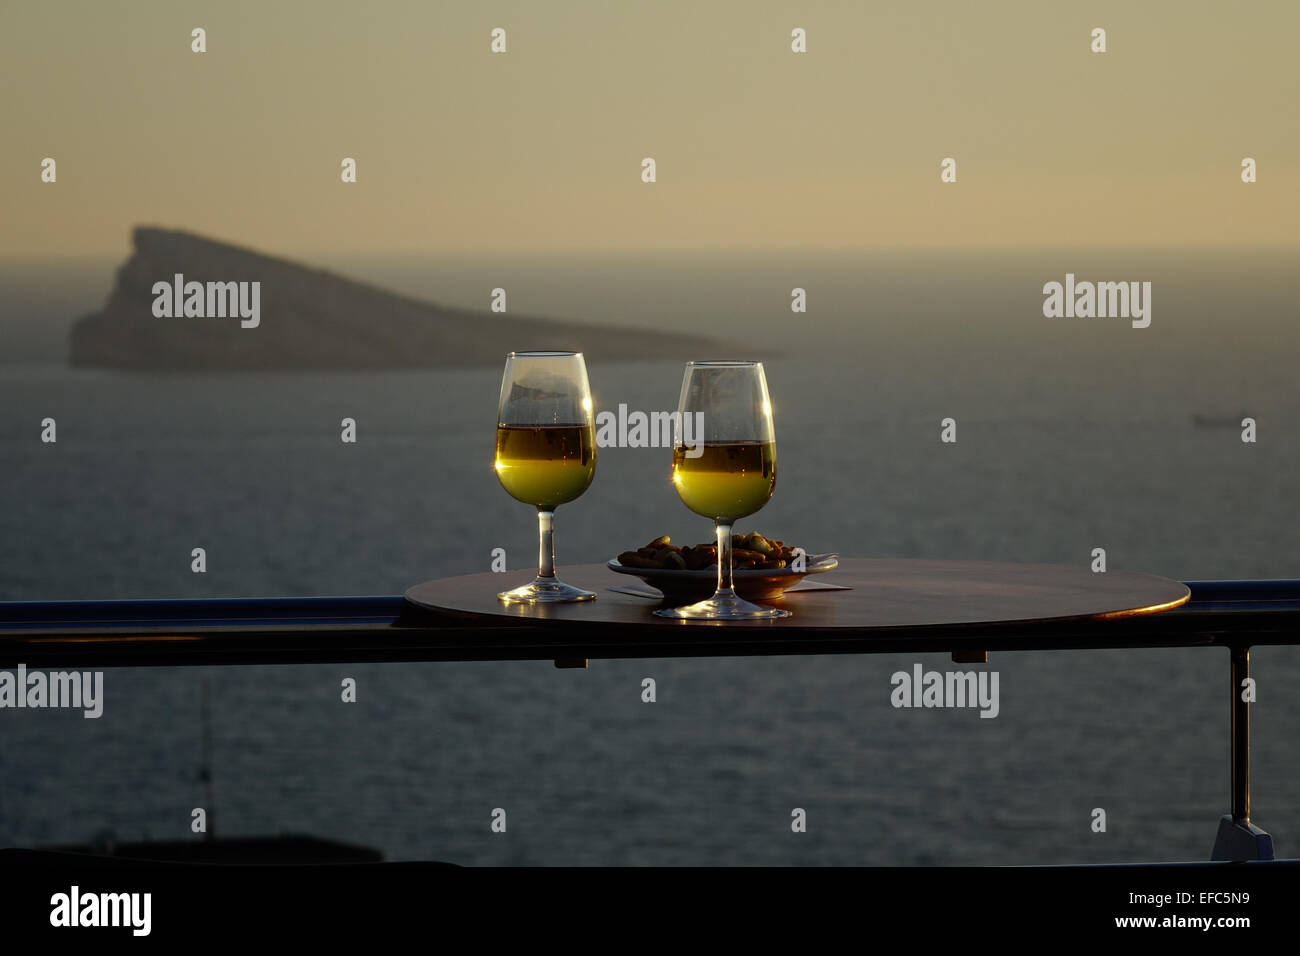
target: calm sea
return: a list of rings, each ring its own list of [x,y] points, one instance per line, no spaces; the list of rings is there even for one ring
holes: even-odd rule
[[[186,839],[191,808],[202,805],[199,685],[211,687],[216,830],[225,836],[304,832],[377,847],[390,859],[439,859],[468,864],[984,864],[1206,859],[1228,798],[1226,652],[1207,649],[996,654],[1002,712],[990,721],[969,710],[893,710],[889,675],[914,663],[955,670],[945,655],[593,662],[586,672],[533,663],[108,670],[103,718],[58,711],[0,711],[0,846],[29,846],[94,839]],[[447,304],[486,307],[492,287],[508,288],[511,312],[699,331],[764,351],[776,413],[780,467],[776,496],[747,526],[816,550],[855,555],[1086,563],[1103,546],[1110,566],[1184,578],[1299,577],[1300,407],[1293,253],[1052,249],[1021,253],[931,252],[354,261],[316,263]],[[111,264],[0,264],[0,600],[398,593],[422,579],[486,569],[497,546],[520,571],[536,558],[535,518],[501,490],[489,467],[500,368],[391,373],[135,374],[64,368],[60,354],[68,321],[102,302],[111,281]],[[664,449],[605,449],[591,491],[556,514],[560,565],[601,561],[661,534],[696,542],[711,530],[675,500]],[[1286,856],[1300,848],[1300,720],[1292,704],[1300,650],[1256,650],[1255,815]],[[1152,326],[1139,331],[1122,320],[1043,318],[1041,286],[1070,272],[1080,279],[1152,281]],[[596,408],[673,409],[680,384],[680,362],[592,364]],[[1258,420],[1258,442],[1244,445],[1237,427],[1198,427],[1192,416]],[[358,443],[339,442],[341,418],[357,419]],[[790,313],[791,288],[807,289],[808,313]],[[191,548],[207,549],[208,573],[190,573]],[[357,678],[358,702],[340,703],[341,678]],[[57,419],[58,444],[39,442],[44,417]],[[641,678],[656,678],[658,702],[641,703]],[[957,420],[957,443],[939,442],[942,418]],[[791,833],[793,807],[807,810],[808,832]],[[507,809],[507,833],[489,831],[495,807]],[[1107,810],[1107,833],[1089,829],[1095,807]]]

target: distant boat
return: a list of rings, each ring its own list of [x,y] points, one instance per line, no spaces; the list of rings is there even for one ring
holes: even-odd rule
[[[1248,417],[1247,413],[1242,412],[1235,415],[1208,415],[1197,413],[1192,416],[1192,421],[1196,427],[1214,427],[1237,428],[1242,427],[1242,420]]]

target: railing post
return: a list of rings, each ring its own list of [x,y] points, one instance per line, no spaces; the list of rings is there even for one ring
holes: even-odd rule
[[[1251,823],[1250,774],[1250,708],[1254,693],[1247,694],[1247,684],[1250,674],[1250,646],[1234,644],[1230,646],[1230,713],[1231,813],[1221,818],[1211,859],[1215,861],[1253,861],[1274,859],[1271,835]]]
[[[1232,646],[1230,650],[1231,710],[1230,728],[1231,738],[1231,814],[1234,824],[1249,826],[1251,809],[1250,796],[1250,704],[1246,699],[1243,685],[1248,680],[1250,671],[1250,647]]]

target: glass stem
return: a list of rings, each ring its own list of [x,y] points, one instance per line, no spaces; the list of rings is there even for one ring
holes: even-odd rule
[[[538,578],[545,579],[555,579],[555,569],[553,531],[553,510],[538,507],[539,529],[539,561]]]
[[[732,526],[731,522],[715,521],[715,530],[717,542],[718,566],[718,576],[717,591],[719,596],[733,596],[733,565]]]

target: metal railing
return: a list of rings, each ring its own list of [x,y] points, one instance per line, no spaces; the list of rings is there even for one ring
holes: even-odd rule
[[[1219,646],[1229,650],[1231,813],[1222,819],[1213,856],[1215,860],[1265,860],[1273,857],[1271,837],[1250,822],[1250,703],[1242,689],[1249,675],[1252,646],[1300,643],[1300,580],[1186,581],[1192,597],[1183,607],[1154,615],[1115,619],[1088,618],[1006,625],[975,625],[871,629],[844,635],[784,637],[779,629],[664,628],[662,633],[630,635],[554,622],[481,626],[412,613],[400,596],[303,598],[40,602],[0,602],[0,667],[60,668],[428,661],[554,660],[558,666],[580,666],[590,659],[916,652],[949,652],[960,661],[984,660],[988,651],[1011,651]]]

